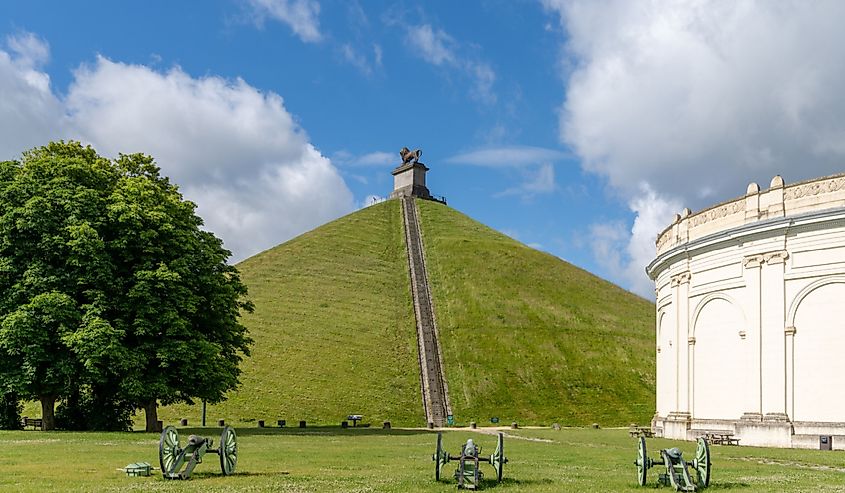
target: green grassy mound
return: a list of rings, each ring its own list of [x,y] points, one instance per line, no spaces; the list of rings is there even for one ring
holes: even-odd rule
[[[649,423],[654,411],[655,380],[654,311],[653,304],[558,258],[530,248],[471,219],[453,209],[434,202],[418,201],[430,280],[453,411],[459,421],[485,422],[495,415],[507,422],[586,424],[597,422],[605,424]]]
[[[493,416],[526,424],[609,424],[648,423],[654,411],[654,305],[555,257],[529,248],[439,203],[418,201],[452,405],[458,423],[485,422]],[[226,402],[209,408],[209,424],[219,419],[244,423],[286,419],[291,426],[301,419],[318,423],[337,423],[351,413],[360,413],[376,427],[385,419],[397,425],[421,426],[424,422],[420,392],[416,338],[399,201],[388,201],[349,215],[249,259],[238,265],[257,310],[244,319],[255,341],[253,356],[243,363],[242,387]],[[160,410],[161,419],[169,423],[186,416],[192,425],[199,422],[200,406],[170,406]]]
[[[422,423],[414,316],[410,296],[400,202],[390,201],[367,208],[330,223],[244,261],[238,265],[256,310],[243,321],[255,341],[251,357],[243,362],[242,387],[223,404],[208,407],[209,423],[222,419],[238,422],[285,419],[293,425],[300,420],[337,424],[351,413],[363,414],[367,422],[380,426],[383,420],[409,424]],[[168,423],[188,416],[191,424],[198,423],[200,412],[198,406],[171,406],[160,410],[161,419]]]

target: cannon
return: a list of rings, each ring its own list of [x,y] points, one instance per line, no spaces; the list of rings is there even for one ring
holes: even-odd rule
[[[238,460],[237,437],[233,428],[227,425],[222,431],[218,449],[213,448],[213,439],[190,435],[184,449],[180,445],[178,432],[174,426],[167,426],[162,432],[160,440],[159,454],[162,473],[165,479],[189,479],[196,465],[200,463],[205,453],[213,453],[219,456],[222,475],[231,475],[234,471]]]
[[[703,438],[698,438],[695,456],[691,462],[686,462],[683,457],[682,452],[677,448],[664,449],[660,450],[660,458],[655,460],[648,457],[645,438],[641,436],[638,440],[638,447],[637,458],[634,463],[637,468],[639,486],[645,486],[647,482],[647,470],[657,465],[665,465],[666,472],[659,475],[658,484],[674,487],[676,491],[693,492],[709,486],[711,474],[710,450],[707,440]],[[694,479],[691,471],[695,471],[695,481]]]
[[[483,479],[483,474],[479,467],[482,462],[490,463],[496,471],[496,482],[502,481],[503,467],[508,461],[504,454],[503,433],[498,433],[497,446],[493,454],[488,457],[480,456],[481,448],[470,439],[463,445],[459,456],[453,456],[446,452],[442,445],[442,433],[437,433],[436,451],[431,458],[436,463],[435,472],[435,478],[437,482],[441,479],[443,466],[453,460],[459,461],[454,476],[458,483],[458,488],[475,490],[479,488]]]

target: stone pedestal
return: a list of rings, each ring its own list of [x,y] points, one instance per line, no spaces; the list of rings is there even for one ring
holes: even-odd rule
[[[425,174],[429,169],[424,164],[417,162],[403,163],[392,171],[394,178],[394,189],[388,198],[399,198],[405,196],[409,196],[430,199],[431,196],[425,182]]]

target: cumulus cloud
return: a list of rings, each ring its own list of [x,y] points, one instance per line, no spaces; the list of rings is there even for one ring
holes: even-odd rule
[[[260,91],[240,79],[230,80],[214,76],[194,78],[177,67],[161,73],[146,66],[123,64],[99,56],[94,64],[77,69],[66,97],[61,100],[49,89],[26,83],[28,68],[0,49],[0,84],[7,104],[0,104],[0,122],[25,122],[30,142],[17,138],[15,126],[8,124],[0,138],[0,150],[14,149],[4,157],[16,157],[21,151],[56,138],[77,139],[91,143],[102,155],[115,156],[119,153],[143,152],[154,156],[165,174],[171,177],[188,199],[195,201],[208,229],[223,239],[238,261],[356,208],[352,195],[332,163],[318,152],[285,108],[281,96]]]
[[[810,8],[798,1],[624,1],[541,0],[547,8],[560,14],[561,25],[567,34],[564,55],[566,94],[560,113],[560,138],[575,150],[587,170],[606,177],[610,185],[626,199],[637,214],[625,258],[641,271],[654,251],[654,236],[668,223],[681,204],[696,209],[742,194],[749,180],[765,184],[777,173],[792,181],[840,171],[845,155],[845,98],[840,94],[845,78],[845,59],[840,55],[845,36],[838,20],[845,17],[845,2],[819,1]],[[663,205],[652,207],[649,199]]]
[[[5,39],[6,50],[0,49],[0,130],[0,160],[13,159],[19,156],[22,150],[43,144],[64,134],[63,108],[61,102],[52,91],[49,75],[39,70],[39,65],[49,58],[49,47],[46,42],[29,33],[23,33],[16,36],[11,36]]]
[[[281,22],[289,26],[300,39],[305,42],[318,42],[323,38],[319,28],[319,20],[320,4],[314,0],[247,0],[252,9],[255,22],[260,25],[268,18]]]

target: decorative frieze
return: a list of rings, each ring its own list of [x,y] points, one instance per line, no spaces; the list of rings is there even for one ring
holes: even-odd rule
[[[701,212],[689,218],[689,223],[691,227],[702,225],[712,220],[719,219],[744,211],[746,206],[746,202],[744,198],[732,202],[709,209]]]
[[[656,242],[656,247],[659,252],[668,242],[671,238],[672,234],[672,227],[663,232],[658,238]]]
[[[792,186],[785,189],[784,198],[787,200],[796,199],[804,197],[839,191],[845,189],[845,177],[838,177],[836,178],[808,183],[801,185]]]

